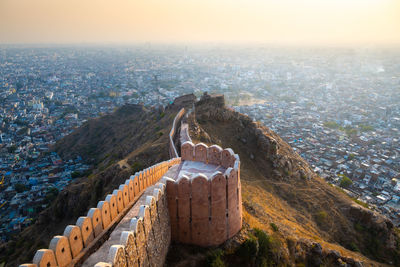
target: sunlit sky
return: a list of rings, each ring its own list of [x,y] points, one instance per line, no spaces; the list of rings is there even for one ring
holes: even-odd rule
[[[306,44],[400,44],[400,0],[0,0],[0,43],[124,43],[147,42],[196,42],[247,43]]]

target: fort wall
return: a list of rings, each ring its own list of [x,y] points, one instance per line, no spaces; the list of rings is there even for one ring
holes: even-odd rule
[[[176,158],[159,163],[148,168],[133,175],[117,188],[103,200],[98,203],[97,207],[90,208],[86,216],[82,216],[77,219],[76,225],[68,225],[65,229],[63,234],[54,237],[51,241],[48,249],[41,249],[37,251],[33,259],[33,263],[19,265],[22,266],[36,266],[40,267],[55,266],[72,266],[79,265],[106,240],[115,227],[127,213],[141,196],[146,188],[155,185],[171,166],[176,165],[180,163],[180,158]],[[139,247],[146,243],[145,240],[150,234],[150,232],[161,231],[161,225],[168,229],[162,231],[168,233],[170,228],[164,219],[169,217],[166,208],[165,191],[163,186],[159,186],[158,189],[154,189],[154,195],[148,201],[149,205],[143,207],[142,218],[137,227],[145,230],[143,242],[139,243]],[[125,244],[129,250],[132,245],[132,238],[129,234],[124,236]],[[113,247],[113,251],[118,254],[121,249]],[[168,246],[162,250],[165,255],[168,247]],[[160,207],[160,213],[158,213],[158,207]]]
[[[68,225],[62,235],[55,236],[51,241],[48,249],[41,249],[37,251],[31,264],[19,265],[24,267],[61,266],[163,266],[171,240],[183,243],[204,246],[212,246],[219,245],[235,235],[242,228],[242,216],[240,170],[240,157],[229,148],[223,149],[217,145],[208,146],[201,143],[194,145],[190,140],[181,145],[181,158],[174,157],[178,155],[174,141],[177,128],[186,110],[181,109],[175,117],[170,134],[170,153],[173,158],[136,173],[119,186],[95,207],[89,209],[87,214],[78,218],[75,225]],[[192,164],[218,170],[211,174],[206,174],[192,172],[180,173],[184,164],[188,165]],[[188,128],[185,129],[186,139],[190,139]]]
[[[240,161],[238,155],[234,154],[231,149],[223,149],[216,145],[213,145],[209,147],[201,143],[195,145],[191,142],[185,142],[181,148],[182,161],[195,161],[213,165],[222,166],[225,171],[223,173],[219,171],[214,173],[209,177],[203,174],[197,174],[191,178],[183,175],[176,179],[167,179],[166,185],[167,189],[167,196],[171,225],[171,235],[173,240],[183,243],[205,246],[219,245],[236,234],[242,228],[241,186],[240,181]]]
[[[150,266],[159,267],[163,266],[167,254],[171,239],[171,235],[168,210],[167,205],[165,185],[162,181],[147,190],[146,194],[143,195],[138,203],[144,205],[139,205],[138,210],[131,212],[136,214],[131,218],[130,213],[128,222],[121,222],[114,231],[117,236],[112,236],[106,244],[104,249],[106,253],[97,251],[92,257],[103,260],[103,261],[95,263],[95,266]],[[89,261],[82,266],[93,266],[93,262]]]
[[[182,118],[185,113],[185,109],[183,108],[182,108],[175,117],[173,123],[171,130],[169,134],[169,150],[170,156],[171,158],[175,158],[179,157],[178,152],[175,145],[174,140],[175,136],[177,132],[177,128]]]

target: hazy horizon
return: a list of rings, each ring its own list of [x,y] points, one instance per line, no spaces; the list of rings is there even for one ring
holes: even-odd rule
[[[400,0],[286,0],[279,1],[256,0],[239,0],[235,1],[221,0],[174,0],[164,1],[158,0],[138,1],[118,0],[114,1],[98,0],[80,1],[76,0],[62,1],[40,0],[0,0],[0,44],[122,44],[159,43],[198,44],[204,43],[217,44],[243,44],[305,46],[350,46],[354,45],[393,46],[400,44]]]

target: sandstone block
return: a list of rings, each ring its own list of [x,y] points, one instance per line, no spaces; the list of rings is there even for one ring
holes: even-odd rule
[[[237,170],[232,168],[228,168],[225,173],[227,180],[227,192],[228,200],[227,198],[228,204],[228,237],[230,238],[236,234],[240,229],[241,221],[239,216],[239,212],[238,185],[238,181]]]
[[[216,145],[213,145],[208,148],[208,163],[214,165],[221,165],[222,153],[222,149],[220,146]]]
[[[72,259],[72,257],[68,239],[64,236],[55,236],[51,241],[49,247],[52,251],[53,249],[57,262],[58,266],[61,267],[67,266],[71,263]]]
[[[229,148],[227,148],[222,151],[221,161],[221,165],[225,168],[233,167],[235,159],[233,150]]]
[[[122,192],[123,198],[124,207],[127,207],[129,204],[130,203],[129,198],[129,189],[128,185],[124,184],[123,184],[119,186],[119,190]]]
[[[73,258],[77,257],[82,250],[83,248],[83,242],[80,228],[78,226],[74,225],[68,225],[65,229],[63,234],[69,241],[71,251],[72,255]]]
[[[95,237],[99,236],[102,232],[103,230],[103,226],[101,218],[101,211],[97,208],[91,208],[88,212],[87,217],[91,218]]]
[[[111,219],[111,221],[114,221],[118,214],[117,201],[117,196],[116,196],[112,194],[108,194],[105,200],[105,201],[109,203]]]
[[[139,217],[140,218],[133,218],[130,223],[130,230],[134,232],[136,240],[137,249],[138,257],[140,264],[140,266],[148,266],[149,262],[148,261],[148,257],[146,247],[146,243],[147,237],[146,237],[144,228],[143,223],[143,218]]]
[[[39,267],[58,266],[56,260],[55,255],[53,250],[49,249],[39,249],[41,250],[37,250],[34,256],[33,260],[33,264],[35,264]]]
[[[148,236],[152,226],[151,223],[149,207],[146,205],[141,205],[139,211],[139,217],[143,218],[143,225],[144,227],[146,239]]]
[[[113,194],[116,198],[117,205],[117,209],[118,213],[121,213],[123,210],[124,209],[123,194],[121,190],[115,189],[113,192]]]
[[[139,261],[136,244],[134,232],[130,231],[123,231],[120,238],[120,245],[123,245],[125,248],[127,264],[130,267],[130,266],[134,267],[139,266]]]
[[[132,203],[134,200],[134,195],[135,197],[134,190],[134,183],[131,179],[127,179],[124,184],[128,186],[129,198],[129,203]]]
[[[134,193],[135,197],[139,196],[140,190],[139,180],[139,176],[137,175],[133,175],[135,176],[131,176],[130,180],[134,181],[133,182],[134,189]]]
[[[103,229],[106,229],[111,223],[111,212],[109,202],[105,201],[99,201],[98,205],[97,206],[101,213],[101,220],[103,225]]]
[[[185,176],[181,176],[177,181],[178,185],[178,202],[177,200],[178,208],[178,224],[179,228],[178,235],[179,241],[183,243],[191,243],[191,232],[190,217],[191,211],[190,202],[191,190],[189,178]]]
[[[202,174],[198,174],[192,181],[192,208],[192,225],[191,229],[192,235],[192,243],[202,246],[207,246],[209,242],[208,240],[209,232],[209,221],[210,213],[209,215],[210,207],[209,199],[210,193],[210,185],[208,180],[206,176]]]
[[[173,179],[165,177],[166,187],[167,204],[168,208],[171,227],[171,235],[172,239],[178,241],[178,208],[177,197],[178,195],[177,190],[177,186],[178,186]]]
[[[221,172],[217,172],[212,175],[211,180],[211,215],[210,238],[210,245],[217,245],[221,244],[226,240],[227,236],[227,224],[226,211],[227,213],[226,184],[227,182],[225,176]]]
[[[86,247],[92,242],[94,238],[94,234],[93,229],[92,222],[91,218],[87,217],[79,217],[76,223],[76,224],[81,230],[82,237],[84,246]]]
[[[143,176],[143,172],[139,172],[138,176],[139,184],[139,192],[142,192],[143,191],[145,187],[144,186]]]
[[[125,250],[124,246],[120,245],[112,245],[110,248],[108,256],[108,261],[111,262],[113,267],[124,267],[128,266],[126,260],[125,254]]]
[[[192,142],[188,141],[181,145],[181,156],[182,160],[194,161],[194,144]]]
[[[201,143],[199,143],[195,145],[195,161],[206,163],[207,163],[207,154],[208,148],[205,144]]]

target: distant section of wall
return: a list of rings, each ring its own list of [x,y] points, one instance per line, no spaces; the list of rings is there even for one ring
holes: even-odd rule
[[[188,141],[190,141],[191,143],[192,139],[190,138],[189,131],[189,127],[188,123],[184,120],[183,119],[181,123],[180,136],[180,144],[182,144]],[[187,114],[186,115],[187,117]]]
[[[175,117],[173,123],[171,130],[169,134],[169,148],[170,158],[178,158],[179,156],[175,145],[174,140],[177,130],[178,125],[182,118],[185,113],[185,109],[183,108],[182,108]]]
[[[171,231],[172,239],[184,243],[205,246],[219,245],[236,234],[242,228],[242,208],[240,174],[240,161],[238,155],[234,154],[231,149],[223,149],[216,145],[208,147],[202,143],[194,145],[192,142],[187,142],[182,145],[181,150],[182,160],[196,161],[208,164],[219,165],[223,166],[227,170],[223,173],[217,172],[210,177],[200,174],[191,179],[183,175],[178,180],[168,179],[166,184],[167,188],[167,195],[171,226]]]
[[[51,241],[48,249],[41,249],[37,251],[32,262],[34,263],[28,266],[73,266],[79,264],[93,252],[104,240],[113,228],[125,215],[132,207],[134,203],[138,200],[146,188],[157,183],[170,167],[180,163],[180,158],[175,158],[168,161],[164,161],[133,175],[123,184],[118,187],[94,208],[89,209],[87,215],[78,218],[75,225],[68,225],[65,229],[63,235],[55,236]],[[153,233],[161,231],[161,226],[169,228],[159,214],[166,214],[166,208],[165,191],[161,185],[158,191],[154,191],[155,197],[149,200],[149,206],[144,209],[142,219],[145,232],[145,236],[149,236],[151,231]],[[155,250],[155,252],[166,253],[165,248],[162,250]],[[116,252],[120,251],[120,249],[113,248]],[[159,206],[160,208],[160,213],[157,212]],[[166,217],[162,216],[168,220],[168,213]],[[164,232],[168,233],[169,229]]]

